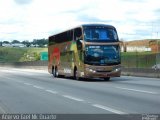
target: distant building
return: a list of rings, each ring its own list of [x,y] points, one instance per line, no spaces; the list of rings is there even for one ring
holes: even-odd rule
[[[31,44],[30,47],[39,47],[39,45],[37,44],[33,45],[35,44]]]
[[[15,44],[8,43],[2,43],[2,46],[5,47],[25,47],[27,46],[21,43],[13,43]]]
[[[150,46],[153,52],[155,52],[160,51],[160,40],[151,40],[149,43]]]
[[[160,50],[160,44],[158,44],[158,41],[160,41],[160,40],[134,40],[134,41],[123,42],[123,44],[121,44],[121,51],[124,52],[141,52],[150,51],[155,52],[159,50]]]
[[[13,46],[11,47],[25,47],[27,46],[21,43],[15,43],[11,45]]]
[[[13,46],[9,43],[2,43],[2,46],[5,47],[11,47]]]

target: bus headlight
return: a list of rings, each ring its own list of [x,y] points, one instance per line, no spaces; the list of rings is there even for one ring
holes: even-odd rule
[[[121,67],[116,67],[112,70],[115,72],[117,72],[121,70]]]
[[[86,72],[87,71],[95,73],[96,71],[92,69],[88,68],[86,68]]]

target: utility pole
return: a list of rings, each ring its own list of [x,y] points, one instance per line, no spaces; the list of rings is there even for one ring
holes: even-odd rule
[[[158,31],[157,33],[157,40],[158,38]]]
[[[152,27],[151,36],[151,40],[153,37],[153,21],[152,23]]]

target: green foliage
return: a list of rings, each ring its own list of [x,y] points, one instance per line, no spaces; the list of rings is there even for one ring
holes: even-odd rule
[[[121,60],[122,66],[129,68],[151,68],[158,63],[160,63],[160,59],[159,56],[158,58],[159,54],[150,52],[127,52],[125,53],[121,53]]]
[[[19,61],[19,60],[27,50],[28,49],[14,48],[4,47],[0,47],[0,62],[15,62]]]
[[[1,43],[5,44],[9,44],[9,42],[8,41],[4,41]]]
[[[36,52],[26,52],[20,59],[19,61],[21,62],[28,61],[35,61],[40,60],[40,55]]]
[[[47,50],[47,48],[28,48],[27,52],[20,58],[20,62],[27,61],[35,61],[40,60],[40,52],[46,52]]]
[[[11,42],[12,44],[19,43],[21,42],[17,40],[14,40]]]
[[[40,60],[40,52],[46,52],[47,50],[47,48],[18,48],[0,47],[0,62],[18,62],[31,61],[35,61]]]
[[[25,41],[20,42],[25,45],[27,46],[25,47],[30,47],[31,43],[29,41],[25,40]]]
[[[45,47],[43,46],[48,44],[48,40],[46,39],[34,39],[32,43],[34,45],[38,45],[40,47]]]

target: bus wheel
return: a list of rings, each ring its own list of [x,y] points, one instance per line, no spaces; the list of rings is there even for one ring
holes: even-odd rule
[[[110,79],[110,77],[105,77],[104,79],[105,81],[109,81]]]
[[[74,78],[75,80],[79,80],[77,69],[76,67],[74,70]]]
[[[58,77],[59,76],[58,69],[56,66],[54,73],[54,77]]]
[[[55,78],[55,71],[53,66],[52,69],[52,74]]]

